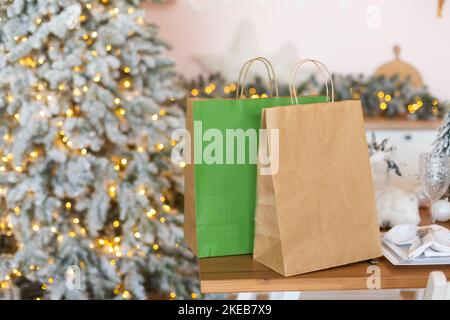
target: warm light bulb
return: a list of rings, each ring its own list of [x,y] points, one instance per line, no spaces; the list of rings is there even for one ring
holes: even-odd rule
[[[156,210],[152,208],[151,210],[150,208],[149,212],[148,210],[146,214],[148,218],[151,218],[155,216],[156,214]]]

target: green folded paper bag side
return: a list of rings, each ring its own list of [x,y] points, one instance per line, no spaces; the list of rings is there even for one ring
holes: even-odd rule
[[[194,129],[193,141],[194,149],[191,151],[195,158],[194,171],[194,204],[197,246],[196,251],[198,257],[207,257],[246,254],[253,253],[254,227],[254,218],[256,202],[256,164],[249,163],[249,137],[245,138],[245,164],[237,164],[237,139],[234,140],[234,164],[226,164],[226,129],[256,129],[257,135],[261,125],[261,114],[263,108],[292,105],[291,98],[283,97],[281,98],[249,99],[240,100],[228,99],[218,99],[196,100],[192,101],[194,123],[201,120],[201,130]],[[223,157],[217,157],[223,160],[224,164],[214,164],[198,163],[202,155],[217,155],[210,150],[218,145],[222,145]],[[310,104],[328,101],[327,97],[321,96],[299,97],[299,104]],[[209,129],[218,130],[212,133],[213,138],[201,137]],[[214,139],[219,131],[223,137],[222,142]]]

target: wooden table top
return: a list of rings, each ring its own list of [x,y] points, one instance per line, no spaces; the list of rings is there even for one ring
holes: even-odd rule
[[[367,270],[371,264],[367,261],[291,277],[285,277],[263,265],[253,260],[251,255],[206,258],[200,259],[200,272],[201,292],[206,293],[260,292],[279,291],[320,291],[343,290],[362,290],[367,289],[368,277],[374,273]],[[450,265],[424,266],[395,266],[382,256],[375,265],[379,267],[381,282],[381,289],[410,289],[426,287],[429,273],[433,271],[443,271],[450,279]],[[429,216],[426,211],[421,210],[423,224],[429,223]],[[450,221],[442,224],[450,229]]]

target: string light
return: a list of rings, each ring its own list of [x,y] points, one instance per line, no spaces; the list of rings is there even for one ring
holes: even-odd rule
[[[153,218],[156,214],[156,210],[152,208],[151,210],[150,208],[149,212],[148,210],[146,214],[148,218]]]
[[[126,110],[123,108],[120,107],[116,109],[116,114],[120,116],[124,116],[126,114]]]
[[[138,188],[138,193],[143,196],[146,195],[146,191],[147,192],[145,187],[143,186],[142,186]]]
[[[131,293],[130,295],[129,291],[124,291],[122,295],[122,298],[127,300],[131,298]]]
[[[95,78],[94,76],[94,80],[95,82],[99,82],[101,79],[101,74],[100,73],[96,73]]]
[[[125,89],[130,89],[132,85],[132,83],[130,79],[128,78],[123,79],[120,83],[120,86]]]
[[[116,196],[116,187],[113,185],[111,185],[108,190],[108,195],[109,193],[110,198],[115,198]]]
[[[19,64],[20,64],[25,67],[30,68],[35,68],[37,64],[36,65],[36,61],[33,58],[28,56],[29,57],[23,57],[19,59]]]
[[[82,92],[81,91],[79,88],[74,88],[73,91],[73,95],[76,96],[80,96]]]
[[[136,17],[136,23],[140,25],[143,25],[145,22],[143,18],[142,17],[138,17],[137,19]]]

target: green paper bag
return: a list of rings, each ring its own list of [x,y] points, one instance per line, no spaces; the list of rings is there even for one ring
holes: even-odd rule
[[[234,158],[226,150],[226,144],[231,142],[227,137],[226,129],[239,130],[253,129],[257,134],[260,128],[262,109],[278,106],[291,106],[291,98],[277,98],[249,99],[242,100],[228,99],[188,99],[187,108],[186,127],[191,136],[191,160],[194,155],[195,163],[186,165],[185,170],[185,241],[199,258],[206,257],[246,254],[253,253],[254,219],[256,200],[256,158],[253,164],[249,158],[249,136],[245,140],[245,153],[234,139]],[[300,98],[299,104],[308,104],[326,102],[327,97],[317,96]],[[220,133],[223,138],[222,145],[223,156],[221,157],[211,151],[211,145],[221,145],[214,138]],[[201,155],[213,155],[214,164],[198,163],[200,160],[205,161]],[[238,157],[239,151],[241,156],[245,155],[245,164],[239,164]],[[214,134],[207,142],[209,129],[213,129]],[[194,131],[194,120],[196,123]]]

